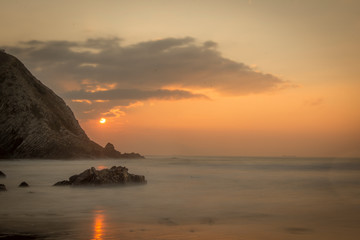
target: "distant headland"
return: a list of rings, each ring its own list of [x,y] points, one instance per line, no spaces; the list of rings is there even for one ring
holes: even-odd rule
[[[145,158],[137,153],[119,153],[110,142],[105,147],[103,147],[91,140],[80,126],[73,113],[63,100],[31,74],[29,70],[16,58],[0,50],[0,151],[0,159],[74,159],[119,158]]]

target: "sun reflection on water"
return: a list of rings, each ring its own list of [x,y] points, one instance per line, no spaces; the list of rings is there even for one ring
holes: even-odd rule
[[[103,240],[104,234],[104,216],[103,211],[99,210],[100,211],[95,211],[95,216],[93,228],[93,238],[90,240]]]

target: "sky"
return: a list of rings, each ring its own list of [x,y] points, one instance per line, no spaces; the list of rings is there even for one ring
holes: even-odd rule
[[[90,138],[102,145],[111,141],[120,152],[139,152],[145,155],[211,155],[234,156],[269,156],[360,157],[360,2],[355,0],[286,0],[158,1],[109,1],[88,0],[84,1],[2,0],[0,22],[1,35],[0,47],[21,60],[33,75],[59,95],[70,106],[79,122]],[[101,118],[106,118],[106,124],[98,123]]]

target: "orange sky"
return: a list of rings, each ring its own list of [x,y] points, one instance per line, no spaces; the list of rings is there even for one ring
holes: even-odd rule
[[[4,0],[2,4],[0,27],[4,33],[0,41],[0,46],[23,61],[33,74],[63,98],[73,110],[89,137],[103,145],[110,141],[122,152],[136,151],[146,155],[157,154],[184,155],[235,155],[268,156],[290,155],[303,156],[360,156],[360,46],[360,3],[356,1],[321,0],[317,1],[247,1],[75,1],[14,1]],[[108,119],[105,124],[98,123],[101,117]]]

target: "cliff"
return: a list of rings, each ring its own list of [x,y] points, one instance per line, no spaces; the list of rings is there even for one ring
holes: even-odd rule
[[[71,110],[60,97],[34,77],[18,59],[0,50],[0,158],[36,158],[59,159],[94,158],[122,158],[127,156],[113,149],[105,149],[98,144],[90,140],[79,124]]]

